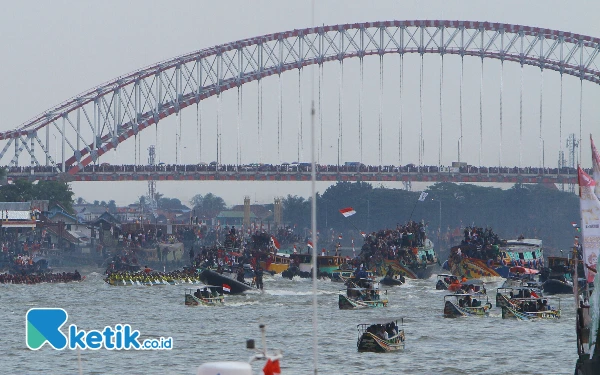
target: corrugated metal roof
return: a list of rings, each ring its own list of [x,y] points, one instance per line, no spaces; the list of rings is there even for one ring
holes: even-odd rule
[[[14,211],[30,211],[31,207],[30,202],[0,202],[0,210],[7,211],[5,210]]]
[[[31,220],[31,215],[29,211],[10,211],[9,209],[8,214],[8,220]],[[5,220],[6,220],[6,211],[2,211],[0,217]]]

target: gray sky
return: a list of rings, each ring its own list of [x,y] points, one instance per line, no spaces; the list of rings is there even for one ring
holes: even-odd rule
[[[0,49],[4,52],[0,74],[0,130],[9,130],[50,107],[92,87],[128,72],[188,52],[248,37],[310,26],[310,1],[171,1],[104,1],[3,1],[0,16]],[[398,19],[443,19],[489,21],[529,25],[600,36],[597,16],[600,4],[594,1],[391,1],[316,1],[315,24],[331,24]],[[212,192],[223,197],[229,205],[241,203],[245,194],[260,202],[271,202],[275,195],[295,194],[309,196],[309,183],[158,183],[160,193],[187,202],[194,194]],[[495,164],[499,160],[494,129],[498,121],[499,63],[486,61],[484,71],[484,138],[481,164]],[[444,109],[445,139],[442,158],[444,165],[457,158],[456,135],[459,58],[450,56],[445,64]],[[339,70],[336,62],[324,67],[324,133],[323,160],[336,163]],[[503,165],[518,165],[518,152],[510,151],[516,139],[506,140],[518,130],[519,65],[506,63],[504,86],[504,122],[507,129],[503,154]],[[544,156],[546,165],[555,167],[559,145],[556,135],[559,79],[556,72],[545,72],[544,77],[544,125],[548,132]],[[104,200],[115,199],[120,204],[130,203],[147,191],[147,183],[73,183],[76,197]],[[357,63],[349,61],[344,67],[344,122],[345,136],[343,161],[357,160],[352,133],[356,117],[358,74]],[[439,121],[439,56],[425,56],[424,101],[425,109],[423,118],[425,129],[435,129]],[[533,137],[539,126],[540,71],[536,68],[526,68],[524,82],[526,135]],[[465,123],[478,130],[479,108],[480,62],[472,59],[465,62]],[[395,100],[398,65],[396,57],[385,57],[384,130],[394,132],[398,127],[398,109]],[[365,58],[364,117],[376,131],[379,111],[378,90],[378,60]],[[407,56],[405,68],[405,124],[418,124],[418,56]],[[282,75],[284,128],[295,134],[298,124],[297,70]],[[598,87],[588,83],[584,87],[584,119],[583,166],[589,166],[589,146],[586,135],[596,130],[600,114],[591,107],[599,98]],[[143,151],[159,137],[160,160],[174,163],[174,143],[169,139],[178,120],[171,116],[157,136],[149,129],[141,141]],[[579,81],[566,76],[563,127],[579,128]],[[194,108],[182,111],[183,160],[188,163],[198,162]],[[214,161],[214,141],[215,100],[203,104],[205,124],[202,161]],[[264,83],[265,129],[276,129],[278,80],[272,77]],[[245,87],[243,124],[248,138],[256,127],[256,82]],[[265,146],[264,162],[296,161],[295,137],[287,134],[280,155]],[[125,144],[101,160],[112,164],[133,163],[133,147]],[[236,121],[236,98],[234,92],[224,95],[222,106],[224,127]],[[538,141],[524,145],[523,165],[540,165],[541,154]],[[439,150],[436,135],[426,134],[425,164],[437,164]],[[463,160],[478,165],[479,147],[474,136],[463,144]],[[397,150],[393,151],[393,139],[386,139],[384,162],[397,165]],[[308,74],[304,74],[303,91],[304,112],[308,113],[310,97]],[[245,144],[243,162],[256,161],[256,147]],[[377,164],[377,150],[364,157],[366,163]],[[233,162],[236,157],[224,152],[223,162]],[[365,140],[372,148],[377,142],[375,135]],[[403,163],[417,162],[415,157],[405,156]],[[275,139],[265,137],[265,145],[272,145]],[[404,135],[408,138],[419,135],[413,130]],[[416,145],[406,145],[408,155]],[[307,144],[303,158],[309,157]]]

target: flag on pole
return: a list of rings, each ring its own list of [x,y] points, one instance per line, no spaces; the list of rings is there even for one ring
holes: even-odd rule
[[[313,246],[313,243],[310,241],[308,241],[307,244],[307,246],[311,248],[312,250]]]
[[[419,195],[418,201],[425,201],[426,198],[428,194],[427,192],[421,192],[420,197]]]
[[[338,237],[339,240],[343,239],[342,235],[341,233]]]
[[[360,233],[363,238],[365,238],[366,237],[366,233],[362,231]]]
[[[356,212],[352,207],[348,207],[339,210],[341,214],[345,217],[348,217],[353,215],[357,213]]]
[[[231,290],[229,285],[225,284],[223,284],[223,291],[229,293],[230,293]]]

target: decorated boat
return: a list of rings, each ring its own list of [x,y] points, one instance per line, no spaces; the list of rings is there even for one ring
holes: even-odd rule
[[[501,308],[502,310],[502,318],[505,319],[531,320],[546,319],[555,319],[560,318],[560,299],[558,309],[548,305],[547,299],[535,298],[520,298],[509,300],[507,304],[502,304]]]
[[[205,285],[195,290],[191,289],[185,289],[185,306],[196,306],[200,305],[211,306],[220,305],[224,304],[224,295],[222,286],[211,286]]]
[[[439,265],[433,242],[426,235],[427,223],[410,221],[404,225],[400,225],[393,229],[384,229],[364,235],[364,242],[359,256],[364,264],[378,276],[385,276],[391,266],[395,274],[404,276],[406,278],[414,279],[419,278],[424,279],[428,278],[433,274],[433,270]]]
[[[444,296],[444,308],[443,313],[445,317],[456,318],[454,317],[477,316],[487,316],[492,306],[488,299],[487,295],[475,294],[452,294]]]
[[[388,303],[388,298],[381,296],[381,291],[377,283],[369,279],[363,278],[352,282],[346,289],[340,291],[338,299],[339,299],[339,309],[355,309],[366,308],[385,307]]]
[[[396,320],[382,324],[361,324],[357,325],[358,334],[357,347],[359,352],[387,352],[403,350],[405,346],[405,337],[404,330],[399,328]]]
[[[465,228],[465,238],[460,245],[452,247],[448,261],[444,263],[444,268],[448,269],[452,274],[466,278],[501,277],[508,278],[511,267],[521,267],[532,269],[541,270],[544,264],[542,240],[521,238],[514,240],[500,240],[490,229],[474,228]]]
[[[251,290],[256,289],[256,287],[251,284],[244,282],[242,282],[227,276],[208,269],[205,269],[200,272],[199,277],[202,282],[208,285],[219,285],[223,286],[228,289],[229,289],[228,294],[239,294]]]

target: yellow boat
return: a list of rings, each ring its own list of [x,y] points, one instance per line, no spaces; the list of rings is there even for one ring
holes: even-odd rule
[[[279,255],[274,255],[272,254],[268,256],[270,261],[260,261],[259,264],[263,269],[269,272],[281,273],[289,268],[290,264],[290,258],[285,256]]]

